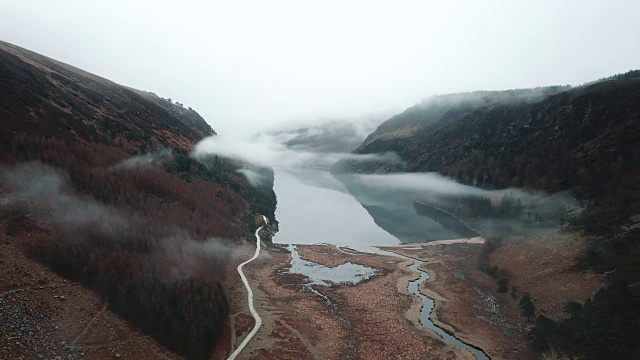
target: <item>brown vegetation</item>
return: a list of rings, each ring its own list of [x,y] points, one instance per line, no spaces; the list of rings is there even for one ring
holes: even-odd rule
[[[494,199],[460,199],[448,202],[448,210],[474,225],[474,229],[487,238],[528,234],[512,222],[519,219],[523,230],[556,229],[581,233],[588,242],[575,247],[554,240],[541,243],[541,249],[533,250],[537,245],[535,238],[530,245],[507,246],[493,256],[481,250],[480,267],[495,280],[502,295],[511,292],[513,285],[505,269],[514,267],[514,257],[530,263],[519,268],[522,309],[533,322],[536,308],[542,309],[528,340],[537,352],[554,351],[558,354],[589,359],[612,358],[639,358],[640,348],[635,340],[640,326],[640,299],[636,290],[640,280],[640,230],[638,223],[640,208],[640,153],[638,147],[640,136],[640,71],[634,70],[577,87],[561,86],[500,91],[482,91],[434,96],[381,124],[355,152],[365,154],[396,151],[406,164],[350,164],[346,161],[334,167],[336,171],[376,173],[404,171],[415,172],[438,172],[465,184],[491,189],[517,188],[547,193],[568,192],[584,210],[545,217],[532,210],[520,211],[518,202],[502,215],[503,201],[498,207]],[[541,272],[527,272],[527,265],[543,271],[544,264],[549,265],[549,279]],[[487,227],[472,218],[487,217]],[[590,273],[606,274],[606,281]],[[604,286],[593,295],[594,288]],[[559,254],[567,257],[561,261]]]
[[[178,357],[107,308],[105,301],[89,290],[54,273],[45,267],[24,256],[21,250],[12,245],[13,239],[8,239],[4,222],[0,226],[0,317],[2,321],[0,328],[0,359],[39,358],[53,359],[58,356],[65,359],[104,359],[120,357],[124,359],[173,359]],[[38,236],[37,232],[33,234],[23,236]]]
[[[5,43],[0,43],[0,195],[4,199],[0,208],[0,220],[5,224],[10,243],[62,275],[94,291],[109,309],[124,317],[172,350],[191,358],[208,358],[226,319],[228,304],[221,284],[229,268],[228,253],[233,250],[234,240],[249,235],[254,227],[253,212],[262,211],[272,219],[276,200],[271,189],[254,189],[234,170],[246,165],[212,156],[199,162],[188,156],[195,142],[215,132],[196,112],[151,94],[132,90],[48,58]]]
[[[517,293],[529,292],[534,302],[537,313],[556,320],[565,316],[563,309],[566,303],[578,299],[587,299],[593,296],[604,284],[606,275],[579,271],[579,260],[584,248],[588,246],[587,242],[574,234],[550,233],[552,234],[541,234],[532,239],[513,239],[497,249],[490,254],[490,263],[508,273],[509,285],[509,293],[515,287]]]
[[[411,359],[470,359],[470,354],[446,344],[437,336],[419,324],[418,317],[420,305],[419,300],[406,291],[407,280],[414,275],[406,268],[410,263],[400,258],[369,254],[356,255],[345,253],[333,246],[298,246],[300,253],[305,259],[329,266],[335,266],[349,261],[380,269],[379,275],[362,283],[352,286],[343,285],[328,287],[316,287],[317,291],[328,297],[330,305],[322,296],[303,290],[304,278],[281,272],[289,266],[290,256],[280,251],[265,251],[255,262],[248,266],[248,275],[254,287],[264,325],[246,350],[246,358],[265,359],[328,359],[351,358],[376,359],[394,358]]]
[[[456,244],[424,245],[417,247],[389,247],[388,250],[428,262],[421,269],[429,273],[431,278],[420,288],[421,292],[435,300],[436,306],[431,316],[432,321],[442,328],[454,333],[459,338],[468,343],[480,348],[492,358],[499,359],[508,359],[515,358],[522,359],[533,358],[526,346],[526,332],[519,309],[495,290],[495,281],[478,269],[478,253],[482,245],[477,244],[457,243]]]

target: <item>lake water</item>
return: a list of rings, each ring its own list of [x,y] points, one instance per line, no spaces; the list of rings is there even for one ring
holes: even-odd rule
[[[278,202],[275,215],[280,223],[280,229],[273,239],[273,243],[290,244],[307,244],[328,243],[368,252],[378,252],[372,245],[389,245],[398,244],[399,240],[377,226],[367,211],[356,201],[354,197],[347,193],[339,182],[331,177],[327,172],[317,171],[304,171],[292,173],[281,170],[276,170],[274,187]]]
[[[291,267],[285,271],[289,273],[303,275],[309,281],[304,285],[309,286],[317,285],[320,286],[328,286],[344,284],[355,285],[376,275],[377,270],[373,268],[349,262],[334,267],[330,267],[303,259],[299,254],[295,245],[289,245],[288,250],[292,253]]]

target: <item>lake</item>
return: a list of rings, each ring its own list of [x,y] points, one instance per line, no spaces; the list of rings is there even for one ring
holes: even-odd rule
[[[275,215],[280,223],[280,229],[273,239],[273,243],[290,244],[305,244],[328,243],[340,246],[346,246],[360,251],[375,252],[371,245],[389,245],[398,244],[399,240],[376,225],[372,218],[354,197],[347,193],[343,186],[327,172],[314,170],[290,172],[276,169],[274,187],[278,202]]]

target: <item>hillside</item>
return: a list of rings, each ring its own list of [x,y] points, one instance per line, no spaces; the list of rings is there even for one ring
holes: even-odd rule
[[[449,176],[462,183],[488,188],[519,187],[553,192],[571,190],[584,198],[601,200],[610,206],[627,207],[638,203],[640,174],[636,165],[639,156],[636,144],[639,130],[637,120],[640,115],[640,104],[636,101],[640,95],[640,78],[605,81],[586,86],[569,89],[553,88],[513,91],[519,96],[510,96],[512,92],[486,92],[435,96],[384,123],[357,148],[355,153],[376,153],[396,150],[407,163],[406,171],[439,172]]]
[[[575,88],[557,87],[496,92],[479,92],[434,96],[381,124],[354,152],[362,154],[397,152],[405,162],[400,164],[342,162],[334,166],[334,173],[438,172],[461,183],[488,189],[507,189],[512,187],[554,193],[568,191],[582,202],[589,211],[579,221],[586,224],[588,218],[597,222],[590,227],[608,232],[614,227],[624,224],[637,213],[640,196],[640,169],[637,164],[640,157],[638,149],[640,106],[637,100],[640,95],[640,78],[619,77]]]
[[[215,133],[197,112],[171,103],[152,94],[128,88],[70,66],[4,42],[0,42],[1,69],[2,115],[2,133],[27,131],[33,131],[32,125],[39,125],[38,134],[44,136],[75,137],[91,142],[122,140],[133,145],[151,145],[154,140],[161,146],[188,149],[194,141]],[[120,135],[117,140],[113,135]]]
[[[113,311],[174,352],[190,358],[208,358],[226,319],[229,306],[224,287],[235,245],[242,238],[253,240],[252,232],[257,227],[255,213],[264,214],[274,221],[275,199],[271,182],[254,189],[236,169],[247,168],[273,176],[272,170],[213,156],[196,159],[190,157],[191,148],[200,140],[216,133],[196,111],[149,93],[125,87],[68,65],[7,43],[0,42],[0,178],[2,245],[19,249],[31,259],[46,265],[57,273],[90,289]]]
[[[640,257],[640,225],[640,79],[636,70],[577,87],[553,87],[492,92],[478,92],[434,96],[382,123],[354,152],[360,154],[398,153],[405,162],[401,164],[340,162],[333,167],[333,172],[365,206],[377,222],[390,231],[409,231],[404,220],[393,220],[401,210],[411,213],[418,202],[425,223],[438,220],[431,215],[435,212],[461,219],[485,236],[497,237],[481,256],[481,267],[489,276],[502,281],[503,287],[510,282],[526,285],[518,291],[536,293],[539,282],[532,283],[521,269],[524,264],[539,263],[528,246],[538,226],[546,243],[561,249],[570,247],[551,234],[559,229],[575,238],[587,239],[578,251],[567,252],[563,271],[578,276],[594,272],[607,274],[606,285],[590,298],[571,299],[563,312],[537,312],[535,323],[530,324],[530,346],[541,352],[554,351],[582,358],[636,358],[640,351],[631,338],[640,324],[640,315],[637,310]],[[383,193],[367,187],[349,174],[405,173],[437,172],[464,184],[494,191],[500,197],[489,197],[422,194],[398,195],[392,190]],[[541,199],[551,194],[574,198],[582,211],[567,211],[563,214],[536,212],[510,193],[513,188]],[[374,202],[369,198],[395,201],[392,208],[373,209],[365,204]],[[520,304],[532,303],[528,316],[531,320],[535,305],[541,305],[542,291],[537,299],[523,299]],[[545,273],[544,269],[532,266],[528,273]],[[550,269],[558,264],[544,262],[541,266]],[[553,289],[553,280],[545,276],[544,280]],[[493,228],[481,225],[490,222]],[[494,232],[497,223],[501,231]]]

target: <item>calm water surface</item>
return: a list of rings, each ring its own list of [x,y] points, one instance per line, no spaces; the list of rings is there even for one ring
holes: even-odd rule
[[[342,185],[329,174],[325,172],[315,171],[298,172],[294,174],[276,169],[274,186],[278,201],[276,213],[276,217],[280,223],[280,229],[273,239],[274,243],[289,244],[307,244],[328,243],[368,252],[378,252],[372,245],[391,245],[399,243],[398,239],[378,227],[365,209],[356,201],[354,197],[344,191]]]
[[[307,286],[311,286],[315,285],[322,286],[329,286],[343,284],[347,284],[354,285],[366,280],[376,275],[377,271],[373,268],[349,262],[333,267],[329,267],[324,265],[312,262],[301,258],[294,244],[289,246],[288,248],[292,255],[291,266],[286,272],[293,274],[299,274],[305,276],[308,280]]]

